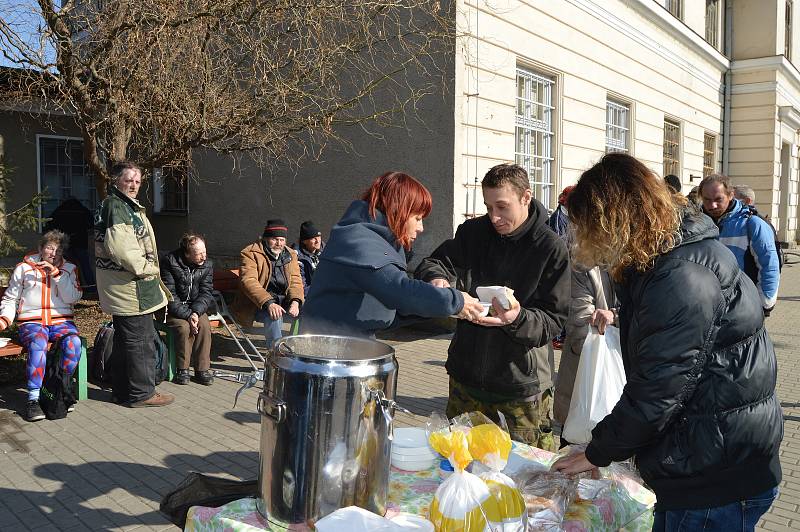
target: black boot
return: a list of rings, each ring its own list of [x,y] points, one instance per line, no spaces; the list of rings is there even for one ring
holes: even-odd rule
[[[45,419],[45,415],[42,410],[39,404],[38,400],[31,400],[27,402],[26,412],[24,418],[27,422],[33,422]]]
[[[174,383],[181,385],[188,385],[190,381],[190,375],[188,369],[178,369],[174,377]]]
[[[205,371],[195,371],[195,380],[199,383],[203,385],[209,386],[213,384],[214,380],[214,373],[210,369]]]

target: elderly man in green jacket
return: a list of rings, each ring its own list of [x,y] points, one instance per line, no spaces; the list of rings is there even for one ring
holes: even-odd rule
[[[97,284],[101,309],[112,315],[115,330],[111,360],[113,397],[115,402],[132,407],[156,407],[170,404],[175,400],[173,395],[155,390],[155,331],[152,313],[167,305],[169,293],[161,281],[156,242],[152,226],[146,216],[145,209],[136,199],[141,185],[142,170],[133,162],[120,162],[112,168],[112,185],[107,196],[98,208],[95,217],[95,247]]]

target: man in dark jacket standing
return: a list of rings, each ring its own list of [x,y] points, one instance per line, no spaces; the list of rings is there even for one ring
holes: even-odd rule
[[[491,168],[482,181],[482,190],[488,214],[465,222],[458,229],[454,238],[445,242],[419,265],[415,276],[442,288],[456,283],[475,296],[477,287],[499,285],[512,288],[520,306],[505,310],[495,299],[492,314],[475,322],[460,320],[450,346],[446,367],[451,380],[447,412],[448,418],[477,409],[496,420],[501,411],[508,423],[512,438],[549,450],[556,450],[551,425],[553,355],[550,343],[565,323],[569,307],[571,275],[567,247],[547,225],[546,208],[533,198],[526,171],[518,165],[503,164]]]
[[[168,304],[166,322],[176,336],[175,342],[177,371],[174,381],[178,384],[185,385],[190,381],[189,369],[190,363],[194,360],[195,380],[204,385],[212,385],[214,378],[210,365],[211,334],[208,313],[214,307],[213,290],[213,265],[211,260],[207,259],[204,237],[194,233],[187,233],[181,238],[178,249],[166,255],[161,261],[161,278],[172,294],[173,300]]]
[[[322,240],[321,232],[316,228],[311,220],[307,220],[300,225],[300,236],[297,244],[293,246],[297,253],[300,269],[304,287],[304,294],[307,296],[315,272],[319,264],[321,254],[324,247]]]

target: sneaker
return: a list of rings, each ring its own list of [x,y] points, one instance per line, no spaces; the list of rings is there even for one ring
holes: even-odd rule
[[[214,373],[210,370],[204,371],[195,371],[195,381],[203,385],[209,386],[213,384],[214,380]]]
[[[27,403],[26,415],[25,415],[24,419],[29,422],[33,422],[45,419],[45,415],[42,410],[39,404],[38,400],[29,400]]]
[[[174,403],[175,396],[169,393],[156,391],[154,395],[147,399],[141,401],[128,403],[129,408],[155,407],[159,407],[168,405]]]
[[[190,375],[188,369],[178,369],[173,379],[174,383],[181,385],[188,385],[190,381]]]
[[[73,404],[68,407],[67,406],[66,412],[69,413],[73,412],[75,409],[75,405]]]

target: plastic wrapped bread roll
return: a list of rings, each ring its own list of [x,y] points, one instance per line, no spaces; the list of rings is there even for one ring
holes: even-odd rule
[[[500,304],[506,311],[520,306],[518,301],[514,296],[514,292],[511,288],[503,286],[486,286],[484,287],[478,287],[476,291],[478,297],[481,302],[487,303],[491,303],[494,298],[497,298]]]

